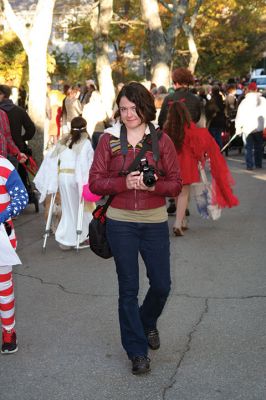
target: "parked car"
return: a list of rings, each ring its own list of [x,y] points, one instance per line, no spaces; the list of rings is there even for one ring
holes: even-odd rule
[[[259,75],[261,76],[252,77],[250,80],[250,82],[256,82],[258,89],[263,92],[266,91],[266,75]]]
[[[265,72],[264,68],[260,68],[258,69],[254,69],[251,74],[251,78],[256,77],[263,75],[265,75]]]

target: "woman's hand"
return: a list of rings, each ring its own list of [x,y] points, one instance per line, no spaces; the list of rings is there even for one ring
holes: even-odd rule
[[[155,185],[151,187],[148,187],[144,184],[143,179],[143,173],[139,173],[139,171],[134,171],[127,175],[126,181],[128,190],[129,189],[141,190],[150,191],[154,191],[155,189]],[[155,176],[157,182],[158,178],[155,174]]]
[[[138,181],[136,187],[137,190],[154,191],[155,189],[155,185],[150,187],[148,187],[144,184],[143,179],[143,173],[141,173],[138,178]],[[155,178],[157,182],[158,178],[155,174]]]
[[[134,171],[130,173],[129,173],[126,178],[126,184],[128,189],[137,189],[137,183],[139,182],[140,172],[138,171]]]

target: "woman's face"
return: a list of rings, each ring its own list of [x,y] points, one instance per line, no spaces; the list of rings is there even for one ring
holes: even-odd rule
[[[124,123],[127,128],[129,128],[133,129],[143,124],[143,123],[140,117],[138,116],[135,103],[132,102],[127,99],[127,97],[123,96],[120,101],[119,105],[119,109],[122,122]]]

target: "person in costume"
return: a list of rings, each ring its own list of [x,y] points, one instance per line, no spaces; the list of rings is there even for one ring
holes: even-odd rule
[[[165,97],[161,106],[161,110],[158,119],[158,123],[161,129],[162,129],[165,122],[167,118],[168,111],[171,105],[175,101],[179,101],[183,102],[191,116],[193,122],[198,123],[200,120],[202,112],[202,108],[200,98],[196,94],[192,93],[191,88],[194,84],[195,80],[193,75],[189,69],[182,67],[178,67],[173,70],[172,74],[172,78],[174,89],[173,93],[172,91]],[[167,209],[169,215],[175,214],[176,210],[175,199],[170,198],[169,201],[169,205]]]
[[[94,193],[100,195],[115,195],[107,211],[107,223],[106,228],[107,238],[115,261],[118,278],[119,290],[119,318],[122,344],[129,358],[132,362],[132,374],[143,374],[150,371],[150,361],[148,357],[148,347],[156,351],[160,346],[159,332],[157,328],[157,321],[162,312],[169,294],[171,282],[170,273],[170,250],[167,209],[165,196],[177,196],[181,189],[181,182],[177,160],[173,143],[166,134],[160,132],[151,122],[155,119],[156,111],[152,94],[142,85],[136,82],[131,82],[123,87],[119,93],[117,99],[119,121],[112,127],[107,129],[98,143],[90,173],[89,182],[90,190]],[[129,168],[139,153],[150,143],[154,144],[143,156],[141,161],[155,168],[152,185],[144,179],[144,173],[138,169],[129,173]],[[138,302],[139,278],[139,265],[138,261],[139,253],[144,260],[150,287],[140,308]],[[156,147],[155,142],[158,146],[158,153]]]
[[[245,154],[246,168],[251,171],[255,165],[256,168],[262,168],[263,154],[263,132],[266,127],[266,100],[258,90],[256,82],[251,82],[248,86],[246,96],[240,104],[238,108],[235,120],[236,133],[242,137],[245,147]]]
[[[2,329],[2,344],[1,353],[6,354],[15,353],[18,349],[15,327],[15,304],[14,287],[12,275],[12,266],[16,264],[20,264],[20,261],[16,255],[15,251],[17,243],[13,224],[12,217],[17,217],[26,206],[28,202],[28,195],[19,175],[13,165],[4,157],[0,155],[0,318]]]
[[[206,159],[210,160],[211,173],[212,177],[213,200],[220,208],[238,206],[238,199],[233,193],[231,188],[233,183],[233,179],[217,144],[214,139],[206,128],[199,128],[193,123],[187,110],[183,103],[176,101],[170,107],[167,119],[164,125],[164,130],[170,137],[174,143],[180,168],[183,185],[182,191],[176,199],[177,210],[173,230],[175,236],[184,236],[184,231],[187,227],[185,223],[185,212],[187,207],[190,189],[190,185],[200,181],[200,176],[198,166],[199,161],[204,165]]]
[[[56,193],[59,188],[61,200],[62,214],[59,224],[55,233],[55,239],[59,244],[61,249],[66,250],[70,249],[76,246],[77,238],[77,225],[79,209],[81,202],[84,185],[88,185],[88,179],[90,167],[93,159],[93,151],[86,128],[86,121],[81,117],[75,117],[71,122],[71,131],[57,143],[56,147],[47,154],[34,180],[36,187],[41,194],[40,203],[44,200],[47,194]],[[88,226],[92,216],[92,208],[89,209],[85,203],[83,218],[82,231],[80,239],[81,243],[86,241],[88,234]]]

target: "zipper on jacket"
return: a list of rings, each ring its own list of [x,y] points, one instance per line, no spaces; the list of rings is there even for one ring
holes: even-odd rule
[[[134,189],[134,193],[135,205],[135,210],[137,210],[137,191],[138,190]],[[135,147],[133,147],[134,157],[135,160]]]

